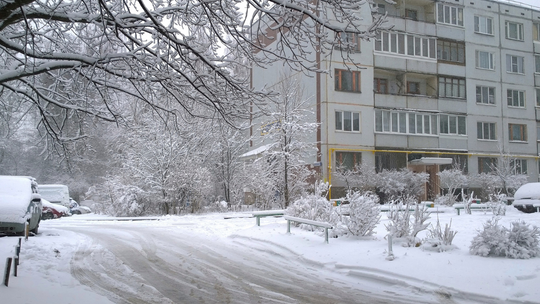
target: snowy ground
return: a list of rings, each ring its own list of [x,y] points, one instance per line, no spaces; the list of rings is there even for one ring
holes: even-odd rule
[[[525,260],[472,256],[468,249],[471,241],[484,222],[492,217],[489,213],[474,210],[472,215],[456,215],[451,208],[441,208],[442,213],[432,214],[431,220],[436,221],[438,215],[442,225],[452,221],[452,229],[458,232],[453,242],[459,249],[441,253],[425,251],[420,248],[403,247],[395,243],[393,249],[395,260],[387,261],[388,244],[384,237],[386,233],[384,225],[388,222],[384,214],[373,238],[344,238],[332,239],[326,245],[322,236],[293,227],[290,235],[286,233],[286,221],[281,218],[262,218],[260,227],[256,227],[254,218],[245,218],[247,214],[237,213],[162,217],[157,220],[146,220],[133,222],[115,221],[103,216],[85,215],[42,222],[39,235],[23,242],[18,278],[11,276],[9,287],[0,286],[1,303],[78,303],[111,303],[108,299],[81,283],[72,276],[72,258],[78,248],[85,247],[91,248],[95,247],[90,238],[70,231],[74,227],[90,227],[98,225],[117,225],[125,227],[146,226],[159,227],[168,231],[191,234],[195,243],[198,238],[210,238],[237,246],[279,253],[281,258],[287,254],[310,262],[342,275],[352,281],[361,283],[371,291],[383,293],[392,290],[397,294],[416,293],[420,295],[437,293],[457,300],[448,303],[540,303],[540,258]],[[510,207],[500,223],[508,227],[511,221],[522,220],[540,227],[540,213],[524,214]],[[0,241],[0,266],[5,262],[5,258],[12,256],[17,238],[4,236]],[[130,270],[119,266],[117,270],[129,274]],[[93,221],[101,218],[108,221]],[[224,220],[224,216],[234,218]]]

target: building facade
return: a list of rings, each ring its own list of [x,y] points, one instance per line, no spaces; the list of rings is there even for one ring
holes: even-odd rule
[[[428,200],[438,193],[436,173],[450,165],[458,163],[468,174],[487,173],[502,155],[510,156],[515,172],[528,175],[530,181],[539,181],[540,123],[540,8],[487,0],[397,0],[394,5],[381,0],[376,0],[371,10],[368,6],[360,12],[368,23],[380,14],[386,14],[387,22],[374,39],[367,41],[351,36],[347,40],[357,42],[351,57],[356,64],[345,66],[338,51],[332,56],[321,56],[320,67],[330,73],[303,77],[303,83],[307,91],[314,95],[312,120],[320,123],[320,128],[312,140],[319,142],[319,153],[307,162],[320,164],[321,176],[339,188],[339,182],[333,174],[337,165],[350,166],[361,163],[372,165],[378,170],[403,168],[430,173],[430,182],[427,186]],[[262,87],[277,79],[281,65],[266,70],[252,69],[253,87]],[[254,122],[254,128],[266,122],[262,119]]]

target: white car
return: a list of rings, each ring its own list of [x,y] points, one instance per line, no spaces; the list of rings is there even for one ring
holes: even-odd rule
[[[0,176],[0,234],[15,235],[21,235],[25,233],[25,224],[28,223],[31,232],[37,234],[42,215],[42,206],[41,197],[38,193],[37,184],[34,178],[22,176]]]
[[[519,210],[526,213],[540,212],[540,182],[535,182],[533,183],[528,183],[522,186],[515,192],[513,206]]]

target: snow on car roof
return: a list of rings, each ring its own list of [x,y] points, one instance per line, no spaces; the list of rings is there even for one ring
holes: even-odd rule
[[[20,223],[24,223],[31,214],[27,214],[28,205],[32,198],[32,182],[28,177],[12,176],[0,176],[0,222]]]
[[[534,183],[528,183],[524,185],[523,185],[515,192],[514,197],[517,200],[526,198],[529,199],[540,199],[540,182],[536,182]]]

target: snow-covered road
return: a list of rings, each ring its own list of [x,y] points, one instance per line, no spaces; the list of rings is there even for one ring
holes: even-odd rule
[[[83,243],[76,252],[72,264],[72,274],[82,283],[89,286],[118,303],[311,303],[315,304],[344,303],[388,303],[390,298],[386,297],[382,299],[354,287],[346,280],[339,281],[339,276],[320,265],[313,264],[295,257],[289,252],[264,251],[247,247],[239,242],[209,238],[204,236],[160,227],[151,227],[130,223],[126,225],[101,225],[90,227],[65,227],[65,229],[90,237],[92,241]],[[418,303],[418,299],[410,302]]]

